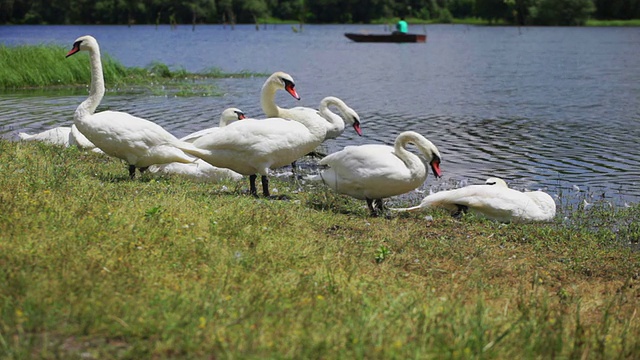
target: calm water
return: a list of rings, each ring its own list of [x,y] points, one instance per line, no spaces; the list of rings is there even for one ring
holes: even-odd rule
[[[215,66],[227,71],[245,70],[267,73],[282,70],[292,74],[302,100],[297,102],[286,94],[278,94],[277,101],[282,107],[303,106],[316,107],[324,96],[339,96],[361,115],[364,137],[358,137],[352,130],[326,145],[328,152],[336,151],[349,144],[392,143],[399,131],[413,130],[423,134],[437,145],[443,156],[444,183],[476,183],[490,176],[502,176],[515,188],[544,189],[555,195],[575,191],[575,185],[590,194],[603,195],[618,204],[640,200],[640,28],[525,28],[454,26],[448,25],[412,26],[409,31],[429,34],[427,44],[360,44],[351,42],[343,36],[343,32],[384,32],[383,25],[342,25],[306,26],[302,32],[294,33],[287,24],[256,31],[254,26],[238,26],[233,30],[216,26],[182,26],[172,32],[169,27],[139,26],[0,26],[0,42],[7,44],[57,43],[69,48],[78,36],[92,33],[100,42],[102,50],[128,66],[145,66],[155,60],[194,72]],[[99,109],[122,110],[153,120],[179,137],[217,122],[220,112],[229,105],[241,108],[250,116],[260,117],[259,93],[264,78],[215,80],[224,97],[171,97],[146,94],[123,96],[108,92]],[[0,136],[13,139],[18,131],[38,132],[52,127],[71,124],[74,108],[86,97],[85,93],[72,96],[47,92],[23,92],[0,92]],[[437,183],[430,176],[427,187]]]

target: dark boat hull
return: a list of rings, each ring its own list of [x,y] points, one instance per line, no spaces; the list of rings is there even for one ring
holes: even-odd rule
[[[426,42],[426,35],[420,34],[368,34],[348,33],[343,34],[348,38],[356,42],[365,42],[406,43]]]

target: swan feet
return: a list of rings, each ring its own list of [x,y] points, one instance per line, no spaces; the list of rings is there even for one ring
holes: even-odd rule
[[[271,195],[268,187],[269,181],[267,176],[262,175],[261,179],[263,191],[263,196],[268,199],[273,200],[290,200],[289,196],[283,195]],[[256,198],[260,198],[257,193],[257,188],[255,183],[258,175],[250,175],[249,180],[250,178],[250,194]]]
[[[128,167],[129,172],[129,176],[132,181],[135,177],[136,166],[134,165],[129,165],[129,169]],[[138,168],[141,174],[149,168],[147,167],[140,167],[142,168]]]
[[[391,217],[389,213],[386,213],[386,208],[382,199],[371,199],[367,198],[366,200],[368,208],[370,211],[372,217],[377,217],[383,215],[386,217],[384,218],[390,219]]]
[[[456,204],[457,208],[457,210],[451,215],[456,219],[461,219],[464,214],[468,212],[468,207],[464,205],[462,205]]]

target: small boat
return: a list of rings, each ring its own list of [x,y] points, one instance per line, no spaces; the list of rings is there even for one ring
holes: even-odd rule
[[[426,42],[427,35],[421,34],[404,34],[400,33],[380,34],[371,34],[349,33],[343,34],[348,38],[356,42],[379,42],[402,43],[422,43]]]

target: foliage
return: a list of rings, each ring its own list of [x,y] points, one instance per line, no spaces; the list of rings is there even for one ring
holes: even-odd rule
[[[246,188],[246,179],[236,186],[232,183],[198,184],[172,177],[155,177],[148,173],[131,182],[124,163],[96,153],[35,143],[0,141],[0,359],[46,358],[247,358],[365,358],[369,359],[448,358],[457,359],[636,358],[640,347],[640,326],[636,313],[640,303],[639,272],[640,254],[637,250],[639,205],[621,211],[597,204],[565,214],[566,219],[548,224],[499,224],[465,215],[459,221],[437,211],[429,222],[420,214],[406,214],[391,219],[369,218],[362,203],[319,188],[303,188],[275,177],[273,186],[293,197],[292,201],[259,200],[226,188]]]
[[[90,75],[88,57],[84,56],[63,57],[68,49],[55,45],[28,45],[10,46],[0,45],[0,89],[10,89],[61,86],[85,86],[90,83]],[[103,54],[103,70],[106,84],[115,87],[120,87],[124,85],[132,85],[148,87],[153,91],[160,88],[164,91],[169,87],[182,87],[186,84],[193,89],[198,89],[194,85],[194,80],[236,77],[261,76],[265,75],[243,71],[236,73],[227,73],[218,68],[206,69],[200,73],[189,73],[184,68],[172,69],[165,64],[158,62],[153,62],[145,68],[127,68],[107,54]],[[195,93],[212,95],[216,93],[213,89],[205,87],[205,92],[201,88]],[[183,96],[190,93],[183,88],[179,93]]]
[[[583,24],[586,18],[592,14],[599,19],[640,19],[640,0],[424,0],[211,0],[98,0],[94,1],[80,0],[9,0],[0,2],[0,23],[29,24],[110,24],[241,23],[252,23],[266,19],[276,19],[296,21],[307,23],[369,23],[401,16],[425,20],[432,19],[441,19],[448,22],[453,18],[481,18],[493,23],[505,22],[519,24]]]
[[[562,25],[567,26],[584,25],[589,17],[595,9],[591,0],[539,0],[536,5],[530,8],[531,23],[535,25]]]

